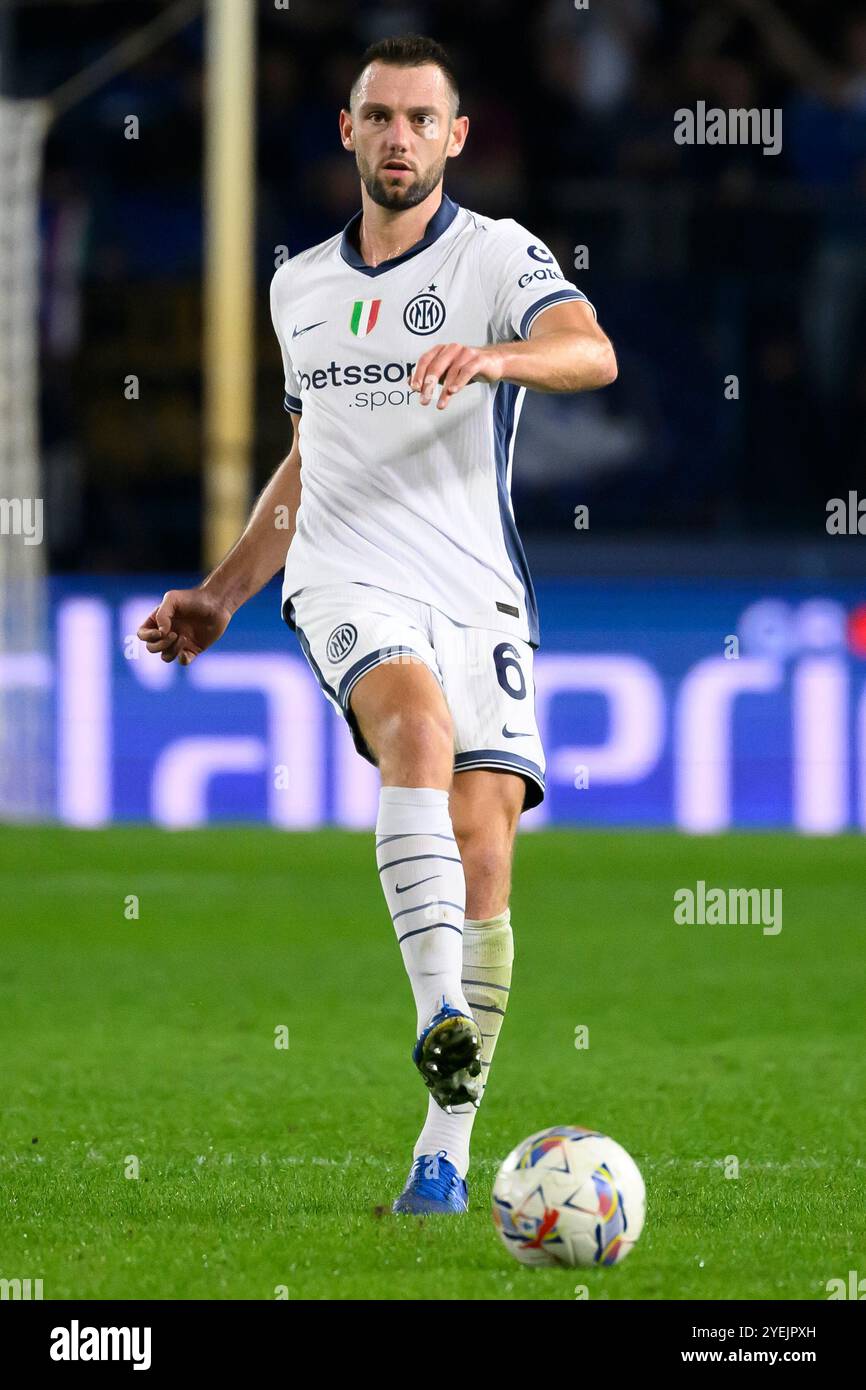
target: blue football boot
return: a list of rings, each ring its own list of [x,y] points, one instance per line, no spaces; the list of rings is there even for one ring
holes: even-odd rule
[[[422,1214],[465,1212],[468,1208],[467,1184],[459,1175],[453,1164],[444,1156],[445,1150],[436,1154],[420,1156],[414,1160],[404,1190],[394,1202],[392,1208],[393,1213]]]
[[[445,1002],[444,995],[442,1005],[415,1043],[411,1056],[438,1105],[449,1112],[453,1105],[469,1103],[479,1106],[483,1087],[481,1060],[481,1037],[479,1028],[474,1019]]]

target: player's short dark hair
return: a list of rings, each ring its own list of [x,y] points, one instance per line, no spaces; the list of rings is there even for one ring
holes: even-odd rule
[[[371,63],[376,62],[403,67],[413,67],[429,64],[437,65],[445,75],[451,98],[451,119],[455,118],[459,111],[459,92],[457,80],[451,60],[445,49],[436,41],[429,37],[417,34],[386,37],[370,45],[363,55],[360,67],[353,80],[349,98],[349,110],[356,97],[358,85],[365,70]]]

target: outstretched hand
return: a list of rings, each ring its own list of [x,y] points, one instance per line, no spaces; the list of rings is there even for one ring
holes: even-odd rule
[[[204,650],[218,640],[227,627],[232,615],[230,610],[205,588],[168,591],[159,604],[137,630],[137,635],[151,653],[160,654],[163,661],[168,662],[178,659],[181,665],[188,665]]]

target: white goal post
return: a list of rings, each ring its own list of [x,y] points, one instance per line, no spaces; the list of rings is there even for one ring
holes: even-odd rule
[[[254,364],[253,213],[255,180],[254,156],[256,0],[176,0],[41,100],[26,100],[0,95],[0,822],[52,819],[54,803],[50,708],[52,679],[47,591],[47,541],[39,441],[39,208],[45,139],[52,122],[154,50],[203,12],[207,31],[207,144],[204,186],[206,218],[204,375],[205,379],[205,510],[202,546],[209,566],[229,548],[246,520],[250,490]]]
[[[50,118],[48,102],[0,98],[0,819],[33,820],[50,812],[48,728],[47,709],[50,680],[47,653],[45,573],[46,555],[38,437],[39,255],[39,199],[44,141]]]

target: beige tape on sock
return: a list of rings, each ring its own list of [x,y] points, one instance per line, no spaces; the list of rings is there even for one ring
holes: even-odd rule
[[[463,951],[464,975],[468,966],[481,966],[496,967],[513,964],[513,937],[510,925],[510,909],[506,909],[503,913],[496,917],[480,920],[468,919],[464,920]]]

